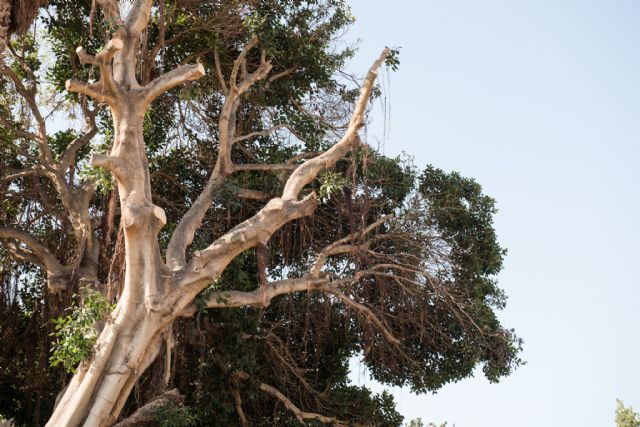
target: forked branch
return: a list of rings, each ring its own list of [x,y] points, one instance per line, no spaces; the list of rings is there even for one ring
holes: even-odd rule
[[[315,178],[320,171],[333,165],[350,151],[358,130],[364,124],[364,114],[379,68],[388,55],[389,49],[385,49],[369,70],[361,91],[347,134],[336,144],[327,151],[297,167],[286,182],[282,198],[274,198],[261,210],[256,215],[242,223],[219,239],[203,251],[198,251],[196,257],[184,268],[183,283],[191,282],[195,288],[194,296],[211,280],[215,280],[229,262],[241,252],[269,239],[271,235],[287,222],[312,213],[316,206],[315,194],[305,197],[301,206],[296,202],[300,191]],[[187,244],[187,239],[191,241],[193,234],[178,238],[183,239],[181,247],[171,247],[180,226],[174,233],[168,252],[168,262],[183,259]],[[196,224],[202,220],[201,216]]]
[[[218,123],[219,139],[218,157],[215,166],[205,187],[174,230],[167,249],[167,264],[171,269],[176,270],[186,265],[186,250],[192,242],[196,231],[213,201],[215,189],[222,185],[227,177],[234,172],[234,166],[231,160],[231,151],[234,143],[235,117],[242,95],[260,80],[267,76],[272,67],[263,54],[258,68],[252,73],[243,77],[240,83],[236,82],[238,71],[246,60],[246,54],[257,44],[258,40],[254,35],[234,63],[228,87],[224,81],[224,77],[221,70],[219,58],[216,52],[216,73],[225,94],[225,99]]]

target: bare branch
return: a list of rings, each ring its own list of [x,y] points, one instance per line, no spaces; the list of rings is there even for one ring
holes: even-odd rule
[[[0,228],[0,239],[11,252],[17,255],[26,261],[34,263],[41,266],[46,270],[48,278],[48,286],[53,293],[65,288],[66,280],[70,272],[70,268],[62,265],[48,249],[32,235],[24,231],[12,228]],[[11,241],[17,240],[27,246],[28,251],[11,244]]]
[[[281,392],[274,387],[264,383],[259,383],[258,389],[274,397],[303,424],[308,420],[315,420],[325,424],[330,424],[336,426],[345,427],[351,425],[358,425],[336,419],[336,418],[326,416],[316,413],[302,411],[287,397]],[[243,371],[237,371],[238,378],[242,380],[247,381],[251,379],[250,375]]]
[[[92,65],[96,64],[96,60],[95,56],[88,54],[82,46],[80,46],[76,49],[76,53],[82,65],[83,64],[92,64]]]
[[[88,108],[83,108],[87,125],[87,129],[84,134],[72,141],[65,149],[59,162],[59,169],[63,174],[73,163],[78,151],[89,143],[97,133],[98,129],[95,120],[95,112],[88,111]]]
[[[43,168],[37,167],[29,169],[18,172],[1,177],[0,176],[0,181],[5,182],[11,181],[18,178],[27,176],[36,175],[42,175],[46,174]]]
[[[144,29],[149,21],[153,0],[137,0],[130,10],[125,21],[125,26],[130,33],[134,36],[139,35]]]
[[[303,188],[312,181],[321,170],[331,167],[351,149],[351,144],[357,136],[357,131],[364,123],[364,114],[367,103],[368,103],[379,68],[389,54],[389,50],[385,49],[369,70],[364,82],[359,99],[357,103],[348,128],[346,133],[340,141],[321,155],[308,161],[299,167],[289,178],[285,186],[283,194],[283,199],[295,199]]]
[[[369,225],[363,230],[355,234],[350,235],[338,240],[324,248],[317,257],[310,271],[311,277],[319,277],[321,270],[324,266],[329,256],[344,253],[350,253],[363,247],[362,245],[351,245],[346,243],[358,240],[393,217],[393,213],[385,216]]]
[[[38,138],[34,140],[38,142],[41,156],[48,164],[52,164],[53,158],[50,147],[46,144],[47,136],[45,121],[38,107],[35,96],[35,90],[28,90],[23,84],[20,78],[8,66],[0,66],[0,74],[9,77],[12,81],[16,90],[23,98],[27,103],[32,114],[36,121],[38,128]]]
[[[91,84],[77,80],[67,80],[65,84],[66,89],[71,92],[79,93],[83,94],[92,98],[98,102],[102,103],[113,104],[114,100],[112,96],[105,90],[104,86],[100,83],[91,83]]]
[[[248,189],[240,189],[238,193],[238,197],[242,199],[257,200],[265,200],[270,198],[271,196],[268,194],[260,191]]]
[[[226,85],[225,79],[223,74],[221,70],[221,66],[218,49],[216,48],[214,51],[214,53],[215,69],[217,78],[220,85],[223,93],[227,96],[229,95],[229,91]]]
[[[238,91],[237,85],[237,77],[238,71],[241,65],[246,62],[246,56],[251,49],[258,44],[258,37],[254,34],[249,42],[243,49],[236,60],[234,62],[230,77],[231,89],[237,91]]]
[[[254,132],[238,137],[234,138],[233,141],[235,143],[254,138],[260,136],[264,136],[274,132],[274,131],[285,128],[291,130],[291,126],[286,124],[281,124],[272,127],[268,129],[261,131]]]
[[[296,71],[298,67],[297,66],[293,66],[281,72],[275,74],[270,77],[267,81],[265,85],[265,89],[268,89],[274,81],[276,81],[291,74]]]
[[[311,214],[317,205],[315,193],[311,193],[300,201],[285,201],[279,198],[275,198],[269,201],[257,214],[241,223],[233,229],[222,236],[204,250],[196,252],[192,260],[178,273],[179,279],[179,284],[185,287],[185,293],[179,297],[185,301],[180,305],[183,307],[190,303],[198,292],[210,281],[217,278],[232,259],[247,249],[253,247],[260,242],[265,242],[276,231],[289,221]]]
[[[178,270],[186,265],[186,249],[192,243],[195,232],[197,228],[201,223],[214,198],[214,192],[223,182],[223,178],[218,175],[215,170],[205,187],[196,200],[179,222],[171,237],[167,250],[166,261],[168,267],[174,270]]]
[[[165,92],[177,86],[187,82],[197,80],[205,75],[205,71],[203,65],[199,63],[197,64],[180,66],[170,71],[155,79],[143,88],[144,97],[146,104],[150,103],[156,98]]]
[[[270,283],[265,287],[259,288],[249,292],[235,291],[221,291],[212,293],[206,301],[207,308],[222,308],[245,307],[249,306],[256,307],[267,307],[274,297],[281,295],[297,292],[329,290],[329,282],[325,279],[318,279],[306,277],[302,278],[287,279]],[[181,317],[191,317],[198,310],[194,303],[181,312]]]
[[[365,315],[368,321],[371,321],[390,342],[396,344],[396,345],[402,343],[399,339],[395,337],[382,320],[377,317],[369,307],[356,301],[337,289],[335,286],[329,292],[333,294],[346,304],[354,308]]]
[[[299,165],[295,164],[233,164],[233,172],[250,171],[274,171],[293,170],[297,169]]]

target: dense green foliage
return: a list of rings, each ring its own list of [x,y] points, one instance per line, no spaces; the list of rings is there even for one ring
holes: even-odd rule
[[[240,425],[234,394],[239,391],[244,412],[252,426],[301,425],[294,415],[259,386],[265,383],[277,388],[301,409],[372,426],[400,426],[403,420],[389,394],[377,394],[349,383],[349,359],[359,356],[375,379],[424,393],[469,376],[479,364],[490,381],[497,381],[518,366],[519,339],[499,323],[495,312],[505,306],[505,296],[494,281],[506,252],[498,243],[492,220],[496,205],[474,180],[430,167],[421,172],[402,158],[389,158],[363,144],[308,186],[322,201],[313,215],[287,224],[266,244],[266,272],[256,251],[247,251],[232,261],[220,278],[201,294],[198,314],[174,323],[170,384],[163,383],[165,362],[161,357],[143,376],[124,409],[128,414],[166,388],[175,387],[185,396],[184,406],[162,408],[155,416],[162,426],[219,426]],[[163,251],[173,229],[204,187],[218,154],[218,120],[224,99],[215,66],[227,75],[243,46],[255,34],[273,62],[275,79],[261,82],[246,95],[236,114],[237,135],[245,135],[287,123],[289,128],[243,140],[233,152],[234,163],[282,163],[299,154],[327,149],[341,136],[358,88],[340,73],[354,51],[338,39],[354,19],[342,0],[201,0],[195,1],[167,0],[156,8],[140,47],[149,54],[141,59],[139,79],[144,83],[183,62],[201,61],[209,75],[159,98],[147,112],[144,130],[155,202],[165,210],[168,219],[159,239]],[[98,269],[103,288],[81,296],[81,284],[72,281],[63,295],[49,295],[40,269],[14,260],[0,239],[0,414],[15,419],[19,425],[43,425],[58,393],[79,361],[90,356],[96,325],[117,299],[122,279],[122,239],[114,186],[106,171],[88,166],[88,155],[105,151],[111,143],[112,130],[107,110],[98,112],[99,135],[78,153],[69,179],[76,184],[91,177],[99,185],[91,206],[101,244]],[[70,120],[81,115],[85,100],[64,90],[64,81],[70,78],[97,78],[98,68],[80,64],[75,54],[77,45],[95,53],[113,32],[113,24],[94,11],[90,0],[51,0],[42,16],[41,41],[26,36],[14,45],[42,90],[61,94],[45,107],[56,111],[48,142],[56,159],[80,132]],[[369,317],[323,293],[290,294],[273,300],[268,308],[205,309],[202,302],[210,291],[253,290],[260,286],[260,276],[274,279],[304,276],[316,254],[331,243],[346,236],[358,236],[366,226],[391,213],[396,217],[355,239],[367,249],[331,259],[322,273],[337,279],[364,273],[361,278],[340,288],[353,301],[371,308]],[[44,176],[26,176],[0,183],[0,227],[22,228],[49,245],[57,258],[71,262],[82,257],[55,189]],[[258,190],[270,198],[283,189],[280,173],[238,172],[215,192],[215,200],[189,250],[195,251],[257,212],[266,201],[240,198],[243,189]],[[20,171],[34,166],[35,145],[0,125],[0,171]],[[29,129],[20,97],[6,79],[0,78],[0,114],[11,118],[16,128]],[[370,319],[377,316],[400,344],[394,343]],[[249,52],[247,68],[252,69],[259,60],[258,50]],[[31,79],[16,60],[11,65],[27,83]],[[387,66],[398,67],[397,50]],[[156,39],[163,32],[165,41],[156,51]],[[237,372],[247,372],[251,380],[240,380]],[[384,265],[402,266],[401,272]]]
[[[73,373],[80,362],[86,359],[91,355],[94,345],[97,340],[99,326],[115,306],[107,301],[103,294],[94,290],[85,287],[81,289],[82,301],[80,305],[73,305],[67,309],[67,314],[51,321],[55,326],[54,341],[52,345],[50,364],[54,367],[61,364],[68,373]]]

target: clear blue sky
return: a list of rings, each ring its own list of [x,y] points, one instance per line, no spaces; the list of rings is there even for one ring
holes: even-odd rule
[[[390,129],[384,140],[385,153],[394,155],[403,151],[413,154],[418,165],[430,164],[476,178],[498,203],[496,226],[501,242],[509,249],[505,269],[498,279],[510,298],[501,320],[525,339],[524,357],[529,363],[496,386],[480,376],[447,386],[436,395],[416,396],[396,390],[402,413],[408,418],[420,416],[425,420],[454,422],[457,427],[581,426],[592,427],[613,426],[616,396],[640,410],[640,254],[640,226],[640,1],[599,0],[410,1],[350,0],[357,22],[347,37],[361,39],[360,50],[350,70],[363,72],[385,45],[402,46],[400,71],[390,75]],[[382,137],[383,114],[377,110],[369,134]],[[359,382],[373,385],[362,374]]]

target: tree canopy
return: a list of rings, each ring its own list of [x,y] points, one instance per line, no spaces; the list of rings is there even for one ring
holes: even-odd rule
[[[431,166],[419,170],[408,158],[384,156],[359,133],[369,101],[381,93],[374,84],[378,66],[398,67],[397,51],[387,48],[364,78],[343,71],[354,50],[343,36],[354,18],[343,0],[133,0],[49,0],[33,29],[11,41],[0,75],[0,414],[22,425],[52,425],[88,425],[101,406],[95,397],[118,385],[117,398],[99,425],[290,425],[311,424],[401,426],[403,419],[388,393],[377,394],[349,383],[349,359],[359,357],[375,380],[425,393],[471,376],[478,365],[491,382],[510,374],[519,364],[520,338],[500,324],[496,312],[505,306],[506,297],[496,282],[506,251],[499,245],[493,225],[495,203],[475,180]],[[72,405],[88,409],[71,421],[54,417]],[[78,399],[94,374],[85,402]],[[126,372],[102,366],[123,367],[139,363]]]

